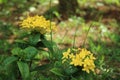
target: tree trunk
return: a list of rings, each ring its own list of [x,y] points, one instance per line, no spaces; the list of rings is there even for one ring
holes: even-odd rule
[[[66,19],[70,16],[74,14],[76,14],[76,10],[78,6],[78,4],[77,0],[59,0],[59,13],[60,13],[62,18],[65,19]]]

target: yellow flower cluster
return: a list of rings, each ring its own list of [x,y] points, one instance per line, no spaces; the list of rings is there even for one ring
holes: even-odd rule
[[[63,63],[70,60],[70,65],[79,66],[81,66],[83,71],[86,71],[88,74],[91,70],[92,71],[94,72],[95,66],[94,62],[95,58],[91,52],[85,49],[86,48],[81,49],[77,48],[79,49],[74,49],[74,52],[76,53],[72,53],[69,48],[66,53],[65,51],[63,54],[62,60],[63,58]]]
[[[27,30],[41,32],[39,33],[43,34],[51,32],[51,30],[55,31],[56,29],[55,23],[51,22],[48,20],[47,20],[42,16],[35,15],[37,16],[30,17],[30,16],[21,22],[21,27]]]

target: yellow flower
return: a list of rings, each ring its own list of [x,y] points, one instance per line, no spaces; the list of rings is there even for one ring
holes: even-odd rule
[[[86,67],[85,65],[82,69],[82,70],[87,72],[88,74],[90,71],[90,70],[94,72],[95,65],[87,65]]]
[[[90,54],[89,58],[90,56],[90,59],[95,60],[96,58],[92,55],[94,54]]]
[[[62,62],[63,63],[67,60],[65,59],[63,59]]]
[[[83,69],[82,70],[87,72],[88,73],[89,73],[88,69],[92,71],[94,71],[95,65],[94,64],[94,60],[89,58],[88,56],[87,59],[86,57],[83,63]]]
[[[70,55],[69,53],[69,58],[72,59],[76,56],[75,55],[74,56],[72,52]]]
[[[80,54],[80,58],[84,58],[91,53],[85,49],[82,49],[79,54]]]
[[[86,73],[90,73],[89,67],[84,67],[82,70],[88,72]]]
[[[83,66],[84,64],[84,68],[85,67],[91,64],[91,60],[87,57],[84,61]]]
[[[70,64],[76,66],[82,66],[83,63],[81,59],[73,58]]]
[[[39,16],[38,15],[31,17],[30,16],[24,20],[22,21],[20,26],[25,29],[32,31],[36,31],[41,33],[42,34],[48,33],[52,31],[50,30],[56,31],[56,28],[55,23],[51,22],[48,20],[46,20],[43,16]]]
[[[63,59],[62,57],[63,61],[62,60],[63,63],[67,60],[71,61],[70,62],[69,61],[70,65],[77,66],[81,66],[83,71],[87,71],[85,72],[90,73],[90,71],[93,71],[94,73],[95,66],[94,62],[95,58],[91,52],[84,48],[82,49],[77,48],[79,49],[72,49],[75,53],[76,54],[71,53],[69,48],[66,53],[65,51],[63,54]]]
[[[68,49],[66,53],[65,51],[63,54],[62,60],[63,59],[62,63],[64,63],[69,57],[70,53],[70,49]]]
[[[70,53],[70,49],[68,49],[67,52],[64,52],[63,55],[62,59],[66,58],[67,59]]]

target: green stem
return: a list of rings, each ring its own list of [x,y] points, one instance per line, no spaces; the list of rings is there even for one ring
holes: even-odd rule
[[[94,25],[92,23],[89,27],[87,32],[83,43],[83,47],[85,47],[86,42],[88,35],[89,32],[91,27]]]
[[[29,67],[31,70],[32,62],[34,61],[30,60]]]
[[[67,30],[61,39],[60,43],[62,43],[64,39],[68,32],[68,30]]]
[[[77,25],[75,32],[73,42],[73,48],[75,48],[75,44],[76,34],[79,27]]]
[[[88,32],[89,34],[90,28],[95,24],[91,23],[86,34],[85,39],[83,43],[83,47],[85,47],[87,36],[88,38]],[[95,16],[94,21],[98,15],[99,17],[100,15],[100,13],[99,13]],[[99,23],[101,21],[102,17],[102,15],[99,20]]]
[[[50,31],[51,39],[51,45],[52,43],[52,35],[53,37],[52,32],[52,28],[51,24],[52,18],[52,11],[50,11],[50,27],[51,33]],[[49,5],[51,10],[52,3],[52,0],[50,0]]]
[[[50,32],[51,30],[50,34],[51,44],[50,45],[52,48],[51,47],[52,50],[50,50],[49,57],[49,58],[51,62],[52,59],[50,59],[51,58],[53,57],[53,53],[52,55],[53,51],[53,42],[52,36],[53,38],[52,29],[52,24],[51,26],[52,22],[51,24],[52,18],[52,13],[51,9],[52,5],[52,0],[49,1],[50,13]]]

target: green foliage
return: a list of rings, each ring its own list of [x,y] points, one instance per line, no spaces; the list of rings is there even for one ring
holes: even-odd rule
[[[93,0],[87,1],[89,0],[78,0],[78,2],[82,5],[84,5],[88,3],[88,2],[92,4],[93,3],[99,3],[97,4],[101,3],[99,4],[105,3],[109,5],[113,4],[119,6],[120,6],[120,1],[118,0],[107,0],[101,1]]]
[[[52,68],[50,71],[56,75],[59,76],[64,77],[64,74],[63,74],[61,69],[57,68]]]
[[[13,54],[11,55],[19,55],[21,52],[22,51],[21,48],[17,47],[17,48],[12,49],[11,53]]]
[[[34,34],[29,36],[29,41],[28,41],[31,45],[35,45],[39,42],[40,34]]]
[[[18,66],[18,67],[22,76],[23,80],[28,80],[30,77],[29,67],[28,64],[20,61],[17,62]]]
[[[8,1],[6,0],[0,0],[0,3],[6,3]]]
[[[108,4],[114,4],[118,6],[120,5],[120,1],[118,0],[106,0],[104,1]]]
[[[18,60],[18,58],[13,56],[9,56],[11,57],[7,57],[4,61],[3,64],[6,66],[12,63],[13,63],[13,62]]]
[[[26,54],[26,58],[31,59],[35,57],[35,56],[38,52],[39,51],[35,48],[30,46],[31,47],[28,47],[24,49],[24,53]]]

